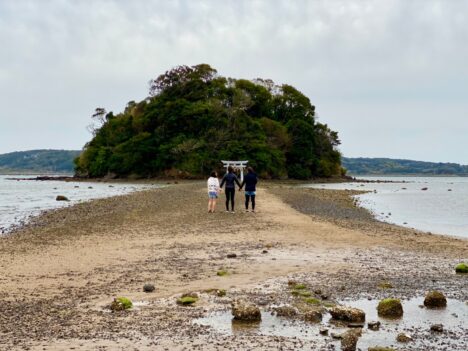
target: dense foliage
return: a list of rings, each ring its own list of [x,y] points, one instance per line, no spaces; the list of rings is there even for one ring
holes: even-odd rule
[[[74,168],[73,161],[80,153],[80,151],[66,150],[33,150],[29,151],[15,152],[0,155],[0,173],[73,173]]]
[[[466,166],[454,163],[437,163],[417,161],[396,159],[380,158],[343,158],[343,165],[347,170],[349,174],[358,175],[468,175],[468,165]]]
[[[130,101],[123,112],[117,115],[99,108],[93,116],[102,123],[94,130],[94,138],[85,145],[83,153],[75,161],[77,175],[99,177],[111,174],[118,176],[138,175],[143,176],[173,175],[200,176],[208,174],[211,170],[223,167],[219,160],[249,160],[249,164],[263,177],[286,177],[304,179],[316,176],[327,177],[341,173],[340,161],[341,157],[336,147],[340,144],[337,133],[315,120],[315,108],[307,97],[290,85],[277,86],[270,80],[257,79],[253,81],[227,78],[218,75],[216,71],[207,64],[189,67],[180,66],[166,72],[150,82],[150,96],[141,102]]]

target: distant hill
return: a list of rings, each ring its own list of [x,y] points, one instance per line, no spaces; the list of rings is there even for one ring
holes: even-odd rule
[[[32,150],[28,151],[15,152],[4,154],[0,154],[0,174],[25,173],[74,173],[74,167],[73,160],[82,152],[75,150]]]
[[[462,165],[454,163],[438,163],[418,161],[400,159],[380,158],[350,158],[342,157],[342,166],[347,169],[349,175],[426,175],[430,176],[435,175],[449,175],[468,176],[468,165]]]

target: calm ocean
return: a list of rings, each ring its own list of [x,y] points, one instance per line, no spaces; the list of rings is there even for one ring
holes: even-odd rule
[[[315,184],[310,186],[316,188],[362,190],[367,190],[372,192],[357,196],[359,205],[371,211],[378,220],[433,233],[450,235],[468,238],[468,177],[357,177],[361,179],[376,180],[389,180],[399,183],[351,183],[329,184]]]
[[[150,185],[134,184],[86,182],[44,181],[23,181],[10,180],[7,178],[19,177],[23,176],[8,176],[0,175],[0,235],[13,225],[19,224],[30,216],[39,214],[42,210],[51,209],[72,205],[83,201],[125,194],[135,191],[156,187],[158,185]],[[63,195],[69,198],[70,202],[60,202],[55,200],[57,195]]]

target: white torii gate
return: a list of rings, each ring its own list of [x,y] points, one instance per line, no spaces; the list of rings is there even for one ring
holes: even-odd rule
[[[244,176],[244,168],[247,167],[248,160],[244,161],[229,161],[221,160],[221,161],[226,169],[226,173],[229,166],[231,166],[235,169],[240,169],[241,175],[241,182],[243,182]]]

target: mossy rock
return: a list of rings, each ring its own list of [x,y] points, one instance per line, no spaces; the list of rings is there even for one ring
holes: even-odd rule
[[[468,265],[465,263],[459,263],[455,268],[456,273],[459,273],[464,274],[468,273]]]
[[[229,275],[229,272],[225,270],[220,270],[217,272],[217,276],[225,276]]]
[[[219,297],[223,297],[226,296],[227,293],[225,289],[219,289],[216,291],[216,295]]]
[[[403,314],[403,308],[400,300],[398,299],[392,298],[388,298],[380,301],[377,308],[378,314],[379,316],[393,318],[398,318],[402,316]]]
[[[381,347],[378,346],[374,347],[370,347],[369,346],[368,351],[395,351],[395,349],[386,347]]]
[[[431,291],[426,294],[424,301],[424,305],[428,308],[437,308],[446,307],[447,303],[446,297],[445,296],[442,292],[436,291]]]
[[[110,308],[113,311],[121,311],[129,309],[133,307],[133,304],[131,300],[127,298],[123,297],[117,297],[119,298],[115,298],[113,302],[111,303]]]
[[[192,305],[198,301],[198,298],[190,296],[185,296],[177,299],[177,304],[185,306]]]
[[[303,300],[305,301],[304,302],[308,303],[306,304],[316,305],[320,305],[321,303],[322,302],[318,299],[314,298],[307,298]]]

